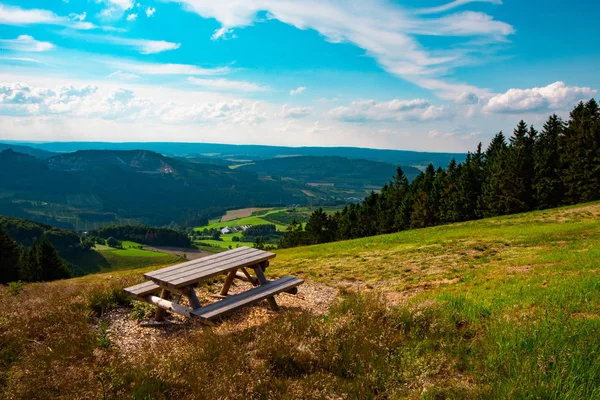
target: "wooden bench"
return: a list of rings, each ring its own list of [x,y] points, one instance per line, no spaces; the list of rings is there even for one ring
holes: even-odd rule
[[[124,289],[126,293],[136,298],[157,306],[156,320],[159,321],[164,318],[165,311],[175,312],[188,317],[197,317],[205,321],[209,321],[248,305],[267,299],[272,309],[277,311],[278,307],[274,295],[284,292],[296,294],[297,288],[303,281],[293,277],[286,277],[273,281],[267,280],[264,273],[269,264],[269,260],[275,257],[274,253],[246,247],[241,247],[236,249],[143,274],[150,281]],[[195,286],[202,281],[221,274],[227,274],[226,279],[220,294],[224,299],[213,304],[202,306],[195,293]],[[228,292],[235,278],[253,283],[254,289],[228,297]],[[189,300],[191,308],[186,307],[179,304],[180,296],[186,296]],[[246,268],[254,270],[254,276],[249,273]],[[175,295],[173,301],[169,301],[172,294]],[[154,296],[160,291],[160,297]]]
[[[279,293],[288,291],[302,284],[302,280],[287,275],[286,277],[273,281],[267,283],[244,292],[227,298],[221,301],[194,310],[190,313],[202,319],[211,320],[235,311],[240,308],[253,304]]]

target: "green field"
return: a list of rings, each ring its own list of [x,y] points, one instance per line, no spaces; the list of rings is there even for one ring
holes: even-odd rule
[[[263,323],[252,323],[253,311],[244,314],[251,322],[231,329],[232,323],[241,324],[241,320],[227,318],[215,328],[176,332],[148,346],[136,347],[135,357],[126,357],[126,350],[112,344],[102,329],[90,324],[90,313],[102,307],[128,309],[128,302],[120,297],[123,287],[140,281],[144,268],[50,283],[28,284],[18,296],[0,288],[0,328],[0,398],[40,398],[50,392],[66,398],[196,398],[221,398],[500,399],[600,399],[600,202],[564,208],[429,228],[370,238],[278,251],[268,270],[269,277],[291,275],[305,278],[306,284],[300,287],[301,302],[309,300],[318,283],[340,289],[340,299],[323,317],[292,307],[269,313]]]
[[[211,220],[208,225],[194,228],[197,231],[201,231],[205,229],[219,229],[227,227],[246,225],[257,225],[274,224],[279,231],[286,231],[287,225],[269,221],[264,218],[269,215],[280,214],[289,208],[274,208],[276,209],[264,210],[256,213],[250,217],[240,218],[225,222],[223,222],[219,219]],[[296,209],[297,213],[305,214],[307,218],[314,210],[314,208],[306,207],[300,207]],[[332,213],[340,209],[340,207],[327,207],[323,209],[328,213]]]
[[[84,252],[71,255],[70,260],[78,266],[74,272],[78,275],[101,272],[108,272],[126,269],[146,267],[161,265],[170,265],[178,262],[180,258],[176,255],[147,250],[139,249],[140,244],[128,241],[123,241],[123,249],[115,249],[102,245],[96,245],[96,249],[88,252]]]
[[[261,217],[255,216],[249,216],[251,217],[240,218],[225,222],[221,222],[220,220],[215,220],[211,221],[208,225],[200,227],[195,228],[196,231],[200,231],[206,229],[220,229],[226,227],[238,226],[243,225],[257,225],[274,224],[266,220]],[[285,231],[286,227],[285,225],[275,224],[278,230]],[[273,210],[266,213],[265,215],[278,212],[280,210]]]

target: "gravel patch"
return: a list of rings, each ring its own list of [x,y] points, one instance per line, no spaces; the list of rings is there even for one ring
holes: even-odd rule
[[[325,315],[338,298],[338,289],[321,284],[304,282],[299,288],[298,295],[283,293],[276,295],[277,302],[280,307],[279,311],[275,312],[270,309],[266,300],[252,306],[246,307],[215,321],[214,326],[210,327],[203,324],[193,318],[188,319],[177,314],[167,313],[164,323],[156,324],[153,319],[138,321],[132,318],[130,310],[124,309],[116,309],[105,314],[101,319],[108,324],[107,330],[109,339],[127,358],[133,358],[142,353],[145,348],[159,346],[165,341],[181,336],[185,336],[189,332],[204,329],[213,329],[216,333],[223,334],[246,329],[264,324],[278,314],[293,310],[304,311],[314,315]],[[220,300],[212,296],[220,291],[221,287],[217,284],[214,288],[197,290],[198,297],[203,305],[215,302]],[[236,294],[247,290],[252,287],[249,283],[236,281],[230,290],[230,294]],[[186,305],[182,297],[181,305]]]

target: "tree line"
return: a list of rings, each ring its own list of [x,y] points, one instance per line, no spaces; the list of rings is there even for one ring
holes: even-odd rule
[[[469,152],[464,162],[451,161],[445,169],[435,167],[431,164],[410,183],[400,166],[393,181],[385,185],[379,193],[372,192],[362,203],[354,203],[331,215],[319,209],[312,213],[306,226],[294,220],[280,241],[280,247],[284,248],[357,238],[443,224],[511,214],[599,200],[600,196],[600,113],[598,103],[593,99],[585,103],[581,102],[571,111],[568,122],[555,115],[550,116],[539,132],[524,121],[520,122],[509,139],[500,131],[483,152],[481,142],[473,153]]]
[[[69,268],[47,236],[45,235],[34,241],[30,247],[21,249],[14,240],[4,228],[0,225],[0,284],[5,284],[19,281],[30,282],[49,281],[71,277],[71,272]]]
[[[159,228],[147,226],[105,226],[100,229],[88,232],[90,236],[96,236],[104,239],[113,238],[120,240],[131,241],[147,245],[160,246],[183,247],[187,248],[191,247],[191,241],[188,234],[167,228]]]

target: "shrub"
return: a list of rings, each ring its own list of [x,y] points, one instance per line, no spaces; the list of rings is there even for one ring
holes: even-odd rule
[[[127,294],[120,288],[108,288],[101,291],[91,293],[88,298],[87,305],[96,315],[101,316],[107,311],[116,308],[120,306],[125,307],[131,307],[131,300]]]

